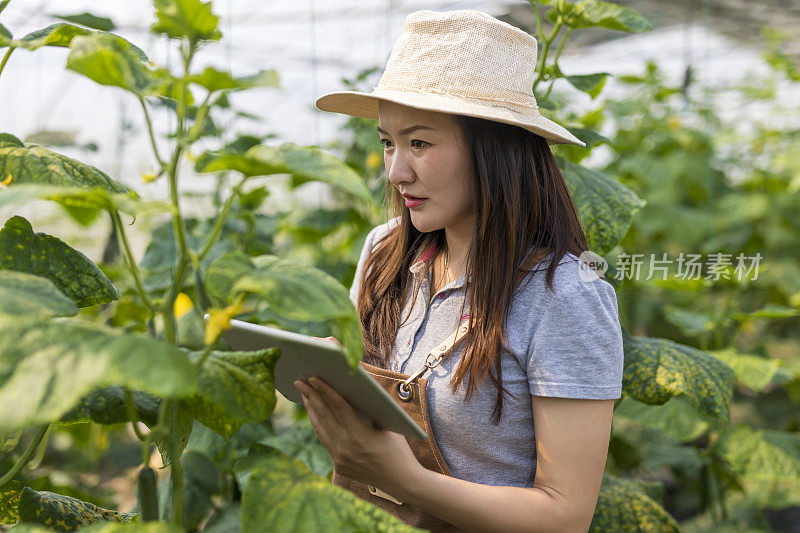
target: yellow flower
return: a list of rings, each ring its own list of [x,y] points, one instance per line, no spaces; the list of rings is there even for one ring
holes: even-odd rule
[[[8,186],[13,180],[13,175],[9,174],[6,178],[1,181],[0,182],[0,187],[4,188]]]
[[[153,181],[159,177],[155,174],[151,173],[146,173],[141,175],[141,178],[144,183],[149,183]]]
[[[672,114],[674,115],[670,115],[667,119],[667,126],[668,126],[670,130],[676,130],[680,128],[681,126],[681,121],[679,116]]]
[[[367,156],[366,163],[367,168],[371,169],[375,169],[380,168],[384,161],[382,155],[376,152],[372,152]]]
[[[176,320],[178,320],[193,308],[194,306],[192,301],[188,295],[184,293],[179,293],[174,303],[173,310]]]
[[[243,295],[240,295],[233,304],[223,309],[216,309],[212,308],[208,310],[209,318],[206,322],[205,327],[205,334],[204,343],[207,345],[213,343],[223,331],[230,328],[230,319],[241,312]]]

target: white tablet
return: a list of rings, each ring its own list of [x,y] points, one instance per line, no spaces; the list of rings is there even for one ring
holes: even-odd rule
[[[335,342],[239,320],[230,319],[230,329],[223,331],[222,338],[235,350],[250,351],[273,347],[282,350],[275,369],[275,388],[289,400],[302,405],[301,393],[293,386],[293,381],[317,375],[349,401],[354,408],[362,413],[362,417],[382,428],[402,434],[407,437],[425,440],[428,435],[373,378],[360,366],[354,370],[349,366],[342,347]],[[210,315],[205,314],[204,319],[208,320]]]

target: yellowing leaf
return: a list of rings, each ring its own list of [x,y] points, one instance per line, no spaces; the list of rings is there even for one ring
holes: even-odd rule
[[[206,321],[204,343],[208,345],[214,342],[223,331],[230,328],[230,319],[241,312],[242,308],[241,303],[243,296],[240,296],[235,303],[223,309],[209,309],[210,318]]]
[[[13,175],[9,174],[6,178],[1,181],[0,182],[0,186],[5,187],[9,185],[13,180]]]
[[[188,295],[184,293],[179,293],[174,303],[173,310],[176,320],[178,320],[193,308],[194,304]]]

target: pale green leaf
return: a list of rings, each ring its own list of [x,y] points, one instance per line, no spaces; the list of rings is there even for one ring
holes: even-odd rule
[[[706,431],[709,425],[708,420],[702,415],[682,396],[676,396],[663,404],[657,405],[650,405],[628,398],[624,398],[614,411],[614,416],[628,419],[652,429],[663,431],[677,442],[686,442],[694,440]]]
[[[327,450],[320,442],[309,420],[305,418],[287,427],[281,431],[258,440],[258,444],[278,450],[292,458],[302,461],[313,473],[325,477],[329,476],[333,469],[330,456]]]
[[[148,65],[146,56],[136,47],[117,35],[97,32],[87,36],[78,36],[73,40],[67,62],[67,68],[85,76],[102,85],[121,87],[141,97],[146,96],[151,90],[155,90],[162,82],[161,77]]]
[[[169,202],[158,200],[142,200],[133,190],[126,193],[113,193],[100,188],[89,188],[78,186],[42,184],[13,184],[5,188],[0,188],[0,207],[18,204],[23,204],[35,199],[55,201],[65,207],[85,208],[90,209],[118,210],[125,213],[134,214],[153,212],[172,212],[172,207]]]
[[[363,343],[358,315],[349,298],[349,292],[338,280],[313,266],[269,255],[265,255],[252,258],[239,254],[229,253],[221,257],[209,267],[206,278],[209,295],[221,301],[227,301],[242,292],[257,295],[276,313],[286,319],[301,321],[335,320],[340,328],[338,338],[345,348],[348,360],[355,368],[363,355]]]
[[[185,37],[194,42],[202,40],[219,40],[222,36],[218,29],[219,17],[213,14],[211,2],[202,2],[198,0],[154,0],[156,11],[156,19],[151,28],[154,33],[166,35],[171,38],[180,39]]]
[[[190,76],[190,81],[203,87],[210,91],[216,91],[227,90],[231,91],[256,87],[280,87],[277,70],[263,70],[253,75],[249,76],[236,78],[225,72],[212,67],[206,67],[202,73]]]
[[[260,454],[250,456],[238,462],[236,467],[240,483],[244,486],[241,509],[241,531],[268,531],[278,533],[301,531],[305,533],[327,533],[331,531],[362,531],[403,532],[422,531],[405,524],[387,512],[359,498],[350,492],[334,485],[327,479],[311,473],[303,463],[276,451],[265,451]]]
[[[69,15],[52,15],[56,18],[97,30],[104,31],[113,31],[116,27],[112,20],[106,17],[99,17],[89,13],[85,12],[84,13]]]
[[[57,23],[42,29],[37,30],[24,36],[20,39],[12,41],[10,45],[15,47],[24,48],[28,50],[35,50],[43,46],[68,47],[76,36],[89,35],[92,31],[67,23]]]
[[[3,302],[3,312],[10,314],[33,315],[40,317],[67,316],[73,316],[78,312],[74,301],[67,297],[48,279],[27,273],[8,270],[0,270],[0,302]],[[0,243],[3,242],[1,230],[0,232]]]
[[[102,271],[86,256],[55,237],[42,233],[35,233],[27,220],[19,216],[14,216],[8,220],[0,231],[0,269],[28,273],[49,279],[59,291],[74,301],[78,307],[87,307],[110,302],[119,298],[119,291]]]
[[[258,145],[250,149],[244,154],[226,152],[218,153],[209,153],[199,159],[195,167],[198,172],[215,172],[227,170],[235,170],[246,176],[263,176],[277,174],[291,174],[299,181],[321,181],[341,189],[371,205],[374,201],[367,187],[362,179],[355,171],[340,160],[316,147],[306,147],[287,142],[277,146]]]
[[[599,27],[633,33],[639,33],[652,30],[652,26],[637,12],[627,7],[599,0],[585,0],[577,4],[565,3],[561,16],[564,23],[573,28]],[[557,17],[557,8],[548,10],[547,19],[553,23]]]
[[[274,383],[275,366],[281,353],[275,347],[261,350],[248,352],[224,352],[212,351],[204,363],[198,378],[198,394],[190,401],[195,417],[203,424],[226,438],[231,437],[245,422],[259,422],[267,419],[274,409],[276,402]],[[201,352],[192,352],[189,356],[194,362],[198,359]]]
[[[19,145],[7,139],[0,139],[0,180],[5,179],[10,175],[12,179],[10,187],[19,184],[46,184],[68,186],[80,186],[88,188],[99,188],[110,192],[119,193],[129,192],[129,189],[111,178],[99,169],[37,145]]]
[[[755,355],[743,353],[739,353],[735,348],[730,347],[726,349],[714,351],[708,351],[711,355],[723,361],[731,367],[739,381],[754,391],[758,392],[765,388],[772,380],[778,371],[781,361],[777,359],[772,359]]]
[[[800,505],[800,434],[769,429],[754,429],[746,426],[730,427],[720,435],[715,447],[715,453],[727,460],[748,494],[756,500],[760,506],[771,508],[782,508],[794,505]]]
[[[141,335],[125,333],[114,329],[93,324],[55,319],[44,321],[32,318],[0,314],[0,381],[0,430],[13,430],[33,424],[56,420],[63,415],[83,397],[96,389],[114,384],[151,392],[163,397],[176,397],[187,396],[196,390],[196,371],[184,353],[170,344]]]
[[[604,86],[606,79],[611,74],[604,72],[600,73],[596,73],[583,75],[577,75],[565,76],[566,80],[577,89],[590,95],[593,99],[600,94]]]

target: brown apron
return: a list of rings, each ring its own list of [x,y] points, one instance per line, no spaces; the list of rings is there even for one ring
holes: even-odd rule
[[[420,376],[425,372],[437,366],[449,355],[450,351],[467,331],[467,325],[462,323],[447,339],[428,354],[424,366],[413,374],[409,375],[384,369],[361,361],[362,368],[373,377],[428,435],[426,440],[406,438],[415,457],[425,468],[448,476],[452,476],[432,433],[426,392],[428,380]],[[427,512],[420,507],[399,501],[391,495],[371,485],[340,474],[334,468],[332,483],[350,491],[360,498],[390,513],[408,525],[438,533],[462,532],[461,529]]]

